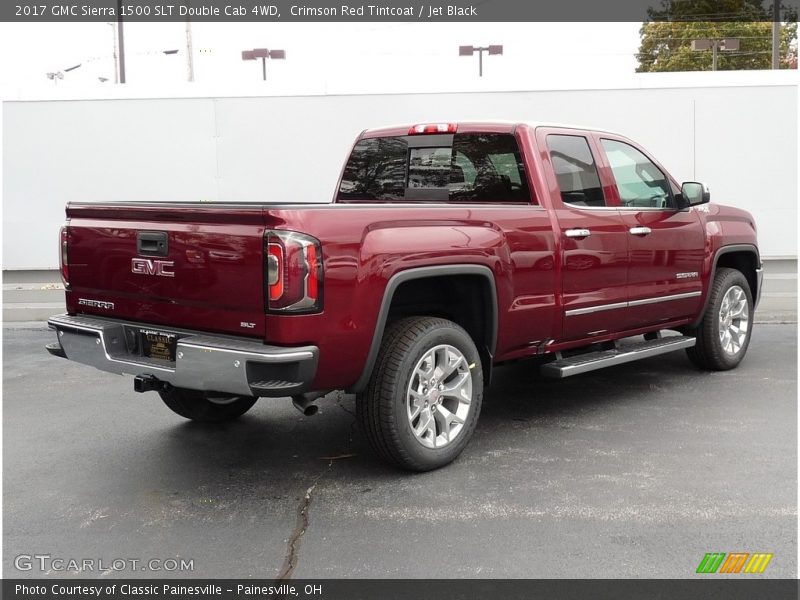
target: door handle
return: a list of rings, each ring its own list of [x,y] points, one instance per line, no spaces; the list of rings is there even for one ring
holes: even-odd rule
[[[588,229],[569,229],[564,232],[566,237],[570,238],[579,239],[588,237],[591,235],[591,231]]]
[[[645,227],[633,227],[629,229],[629,233],[633,235],[640,236],[644,236],[648,235],[653,231],[649,227]]]

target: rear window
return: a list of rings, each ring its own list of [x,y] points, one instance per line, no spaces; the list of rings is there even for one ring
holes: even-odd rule
[[[346,165],[338,194],[338,200],[347,201],[462,202],[493,203],[529,203],[531,198],[520,151],[513,135],[489,133],[405,136],[363,139],[357,143]]]

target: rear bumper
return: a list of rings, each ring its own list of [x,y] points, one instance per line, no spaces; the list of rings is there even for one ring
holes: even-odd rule
[[[176,387],[241,395],[269,397],[283,397],[307,392],[315,376],[318,362],[318,350],[317,346],[287,347],[268,346],[250,339],[214,335],[159,326],[86,316],[72,316],[64,314],[52,317],[47,324],[57,332],[58,343],[48,345],[47,350],[52,354],[109,372],[124,375],[151,375]],[[177,337],[175,362],[147,358],[134,353],[131,348],[131,333],[140,329],[150,329],[173,334]]]

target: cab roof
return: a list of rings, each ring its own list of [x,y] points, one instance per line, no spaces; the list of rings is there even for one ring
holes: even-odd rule
[[[504,121],[500,120],[484,121],[468,121],[435,121],[414,123],[382,126],[367,129],[362,132],[361,138],[387,137],[408,135],[410,130],[421,125],[457,125],[457,131],[461,133],[475,133],[479,132],[496,133],[513,133],[518,126],[523,126],[533,129],[544,127],[549,128],[570,129],[617,134],[613,132],[595,127],[569,124],[529,121]]]

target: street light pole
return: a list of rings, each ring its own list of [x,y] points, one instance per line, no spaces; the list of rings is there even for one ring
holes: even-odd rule
[[[712,71],[718,70],[718,51],[731,52],[737,52],[740,48],[740,40],[737,38],[711,39],[700,39],[692,40],[691,45],[692,51],[706,51],[710,49],[712,52]]]
[[[286,59],[286,51],[281,49],[273,50],[269,50],[265,48],[259,48],[257,49],[242,51],[242,60],[246,61],[260,59],[262,60],[262,73],[263,81],[266,81],[266,59]]]
[[[718,41],[713,39],[712,46],[712,71],[716,71],[718,63]]]
[[[780,0],[773,0],[772,34],[772,69],[779,69],[780,67]]]
[[[125,56],[124,41],[124,33],[122,15],[122,0],[117,0],[118,19],[117,24],[117,37],[119,49],[119,83],[126,84]]]
[[[114,73],[114,83],[117,84],[119,83],[119,72],[118,53],[117,40],[116,23],[105,23],[111,27],[113,47]]]
[[[187,58],[188,81],[193,83],[194,79],[193,48],[191,22],[187,17],[186,26],[186,36]]]
[[[503,45],[491,45],[486,47],[463,46],[459,46],[459,56],[471,56],[477,51],[479,58],[479,77],[482,77],[483,71],[483,52],[487,52],[490,55],[503,55]]]

